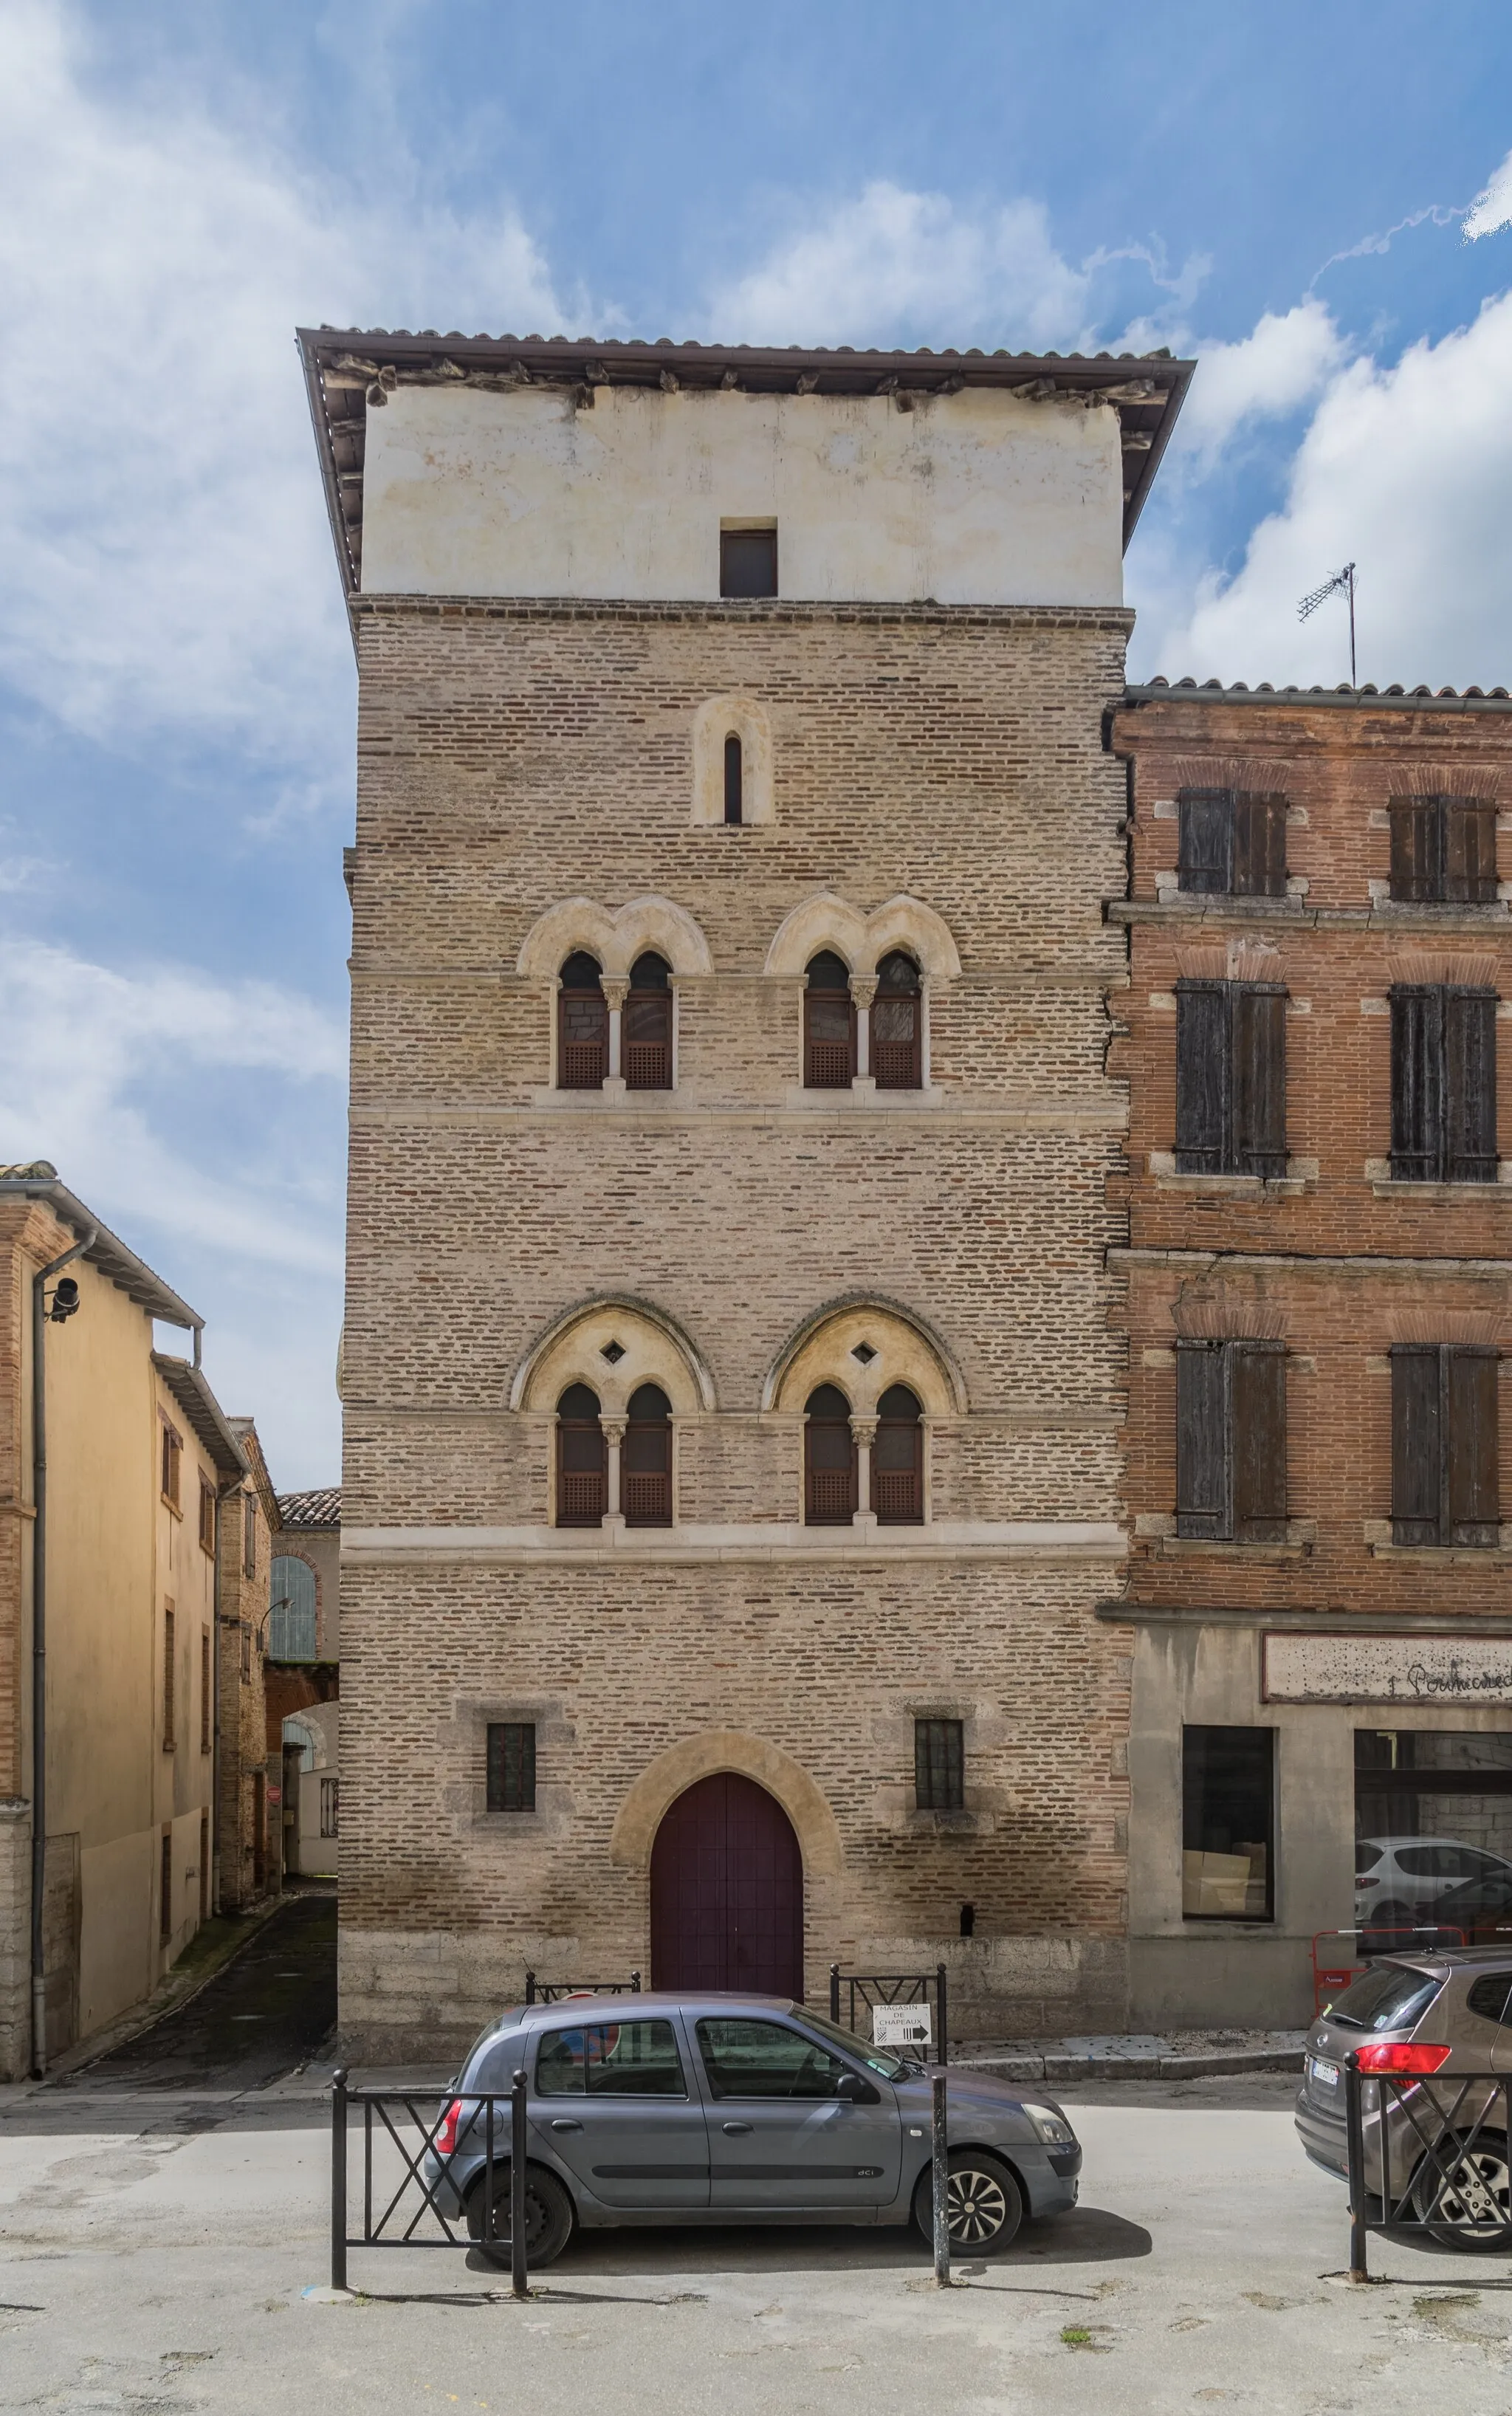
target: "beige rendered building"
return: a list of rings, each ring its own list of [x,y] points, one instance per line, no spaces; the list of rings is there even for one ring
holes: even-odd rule
[[[827,1970],[949,1971],[958,2035],[1112,2026],[1125,2019],[1129,1631],[1097,1613],[1122,1585],[1120,1185],[1126,1092],[1104,1062],[1126,950],[1102,904],[1124,891],[1125,776],[1101,745],[1101,717],[1125,686],[1121,554],[1190,373],[1165,355],[1080,360],[415,338],[319,330],[300,339],[360,668],[342,1557],[341,2007],[347,2037],[396,2054],[460,2040],[537,1973],[825,1994]]]
[[[0,1170],[0,2076],[18,2076],[91,2033],[145,1996],[184,1948],[211,1908],[217,1533],[221,1500],[244,1480],[245,1458],[198,1366],[199,1317],[41,1164]],[[193,1331],[191,1358],[154,1351],[154,1321]],[[46,1854],[34,1851],[40,1793]]]

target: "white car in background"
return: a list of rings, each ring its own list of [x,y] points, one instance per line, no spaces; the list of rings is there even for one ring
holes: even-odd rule
[[[1434,1922],[1437,1901],[1451,1890],[1474,1881],[1512,1877],[1512,1860],[1448,1837],[1384,1836],[1355,1840],[1355,1922],[1358,1928],[1407,1928]]]

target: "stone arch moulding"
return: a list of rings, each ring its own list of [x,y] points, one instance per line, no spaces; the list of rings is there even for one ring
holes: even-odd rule
[[[872,1415],[882,1394],[893,1383],[905,1382],[916,1393],[926,1412],[932,1415],[968,1414],[969,1403],[963,1375],[952,1353],[928,1321],[904,1306],[872,1295],[854,1295],[827,1304],[793,1332],[773,1363],[762,1393],[762,1410],[800,1411],[813,1387],[827,1381],[840,1385],[857,1416]]]
[[[619,1867],[648,1873],[655,1836],[663,1818],[676,1799],[700,1779],[723,1771],[748,1776],[766,1789],[783,1808],[798,1838],[806,1880],[840,1874],[843,1857],[839,1830],[829,1804],[814,1779],[791,1757],[764,1740],[740,1731],[713,1730],[688,1739],[663,1752],[630,1787],[617,1814],[611,1838],[611,1861]]]
[[[628,1294],[603,1294],[580,1303],[555,1321],[537,1339],[516,1369],[509,1395],[510,1410],[553,1411],[562,1391],[571,1382],[585,1382],[598,1397],[605,1415],[623,1416],[632,1393],[644,1382],[658,1382],[667,1394],[674,1414],[688,1415],[718,1409],[713,1374],[682,1326],[655,1305]]]
[[[900,893],[868,914],[833,892],[824,891],[803,901],[785,917],[770,945],[764,969],[770,975],[800,977],[813,956],[826,947],[840,956],[854,974],[873,974],[882,957],[896,947],[914,955],[926,977],[957,979],[961,972],[959,953],[947,924],[931,907]]]
[[[654,894],[629,900],[613,912],[584,897],[569,899],[549,909],[533,926],[518,953],[517,971],[521,975],[555,979],[567,956],[583,948],[597,958],[606,975],[627,976],[638,956],[651,949],[664,956],[676,976],[705,976],[713,974],[713,958],[700,926],[683,907]]]
[[[725,825],[724,751],[727,736],[735,734],[742,743],[742,827],[770,823],[775,818],[772,733],[766,710],[755,696],[742,690],[709,698],[695,713],[692,736],[693,791],[691,820],[693,826]]]

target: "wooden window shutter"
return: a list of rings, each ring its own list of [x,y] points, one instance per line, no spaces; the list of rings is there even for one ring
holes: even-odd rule
[[[1278,793],[1241,793],[1234,798],[1234,830],[1232,858],[1232,888],[1235,895],[1279,897],[1286,895],[1286,796]]]
[[[1177,1343],[1176,1456],[1176,1508],[1178,1535],[1220,1540],[1232,1535],[1228,1367],[1226,1345],[1215,1340],[1184,1338]]]
[[[1443,1017],[1444,994],[1437,987],[1397,985],[1391,991],[1391,1082],[1392,1103],[1391,1162],[1393,1177],[1399,1180],[1441,1180],[1444,1160]]]
[[[1440,1357],[1438,1347],[1399,1344],[1392,1348],[1392,1518],[1394,1542],[1400,1546],[1433,1545],[1439,1541],[1443,1473],[1443,1433]]]
[[[1227,894],[1232,887],[1233,820],[1234,798],[1229,790],[1183,790],[1178,796],[1178,886],[1183,891],[1201,894]]]
[[[1447,902],[1495,903],[1497,896],[1495,830],[1496,811],[1494,804],[1478,800],[1449,797],[1441,799],[1443,882],[1441,895]]]
[[[1242,1174],[1278,1179],[1286,1170],[1285,990],[1278,987],[1235,984],[1232,992],[1232,1166]]]
[[[1498,1413],[1498,1353],[1491,1348],[1448,1347],[1444,1351],[1444,1403],[1447,1431],[1444,1514],[1442,1541],[1456,1546],[1490,1547],[1498,1544],[1500,1506]]]
[[[1232,1533],[1235,1540],[1249,1543],[1285,1541],[1287,1529],[1285,1350],[1280,1342],[1237,1341],[1229,1346],[1232,1360]]]
[[[1489,989],[1449,988],[1443,993],[1444,1178],[1456,1182],[1495,1182],[1497,1175],[1495,1075],[1495,993]]]
[[[1179,1172],[1221,1172],[1228,1163],[1231,1121],[1232,1059],[1230,986],[1222,982],[1183,982],[1177,984],[1176,1077],[1176,1166]]]
[[[1390,894],[1399,902],[1432,902],[1440,897],[1439,803],[1435,798],[1407,797],[1391,799],[1389,808],[1391,827]]]

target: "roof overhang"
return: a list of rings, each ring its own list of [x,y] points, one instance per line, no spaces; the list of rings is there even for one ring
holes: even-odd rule
[[[45,1172],[0,1173],[0,1198],[28,1198],[49,1206],[59,1220],[80,1237],[93,1229],[94,1237],[83,1256],[154,1320],[189,1330],[202,1329],[204,1321],[77,1199],[51,1170]]]
[[[297,330],[338,562],[349,602],[360,590],[366,415],[400,385],[472,385],[505,393],[531,384],[567,390],[583,401],[598,385],[695,391],[732,389],[759,394],[887,395],[905,412],[924,399],[970,387],[1011,391],[1037,402],[1108,403],[1117,411],[1121,428],[1126,548],[1139,518],[1196,365],[1168,354],[1073,355],[944,351],[897,352],[609,341],[325,328]]]
[[[180,1358],[154,1351],[153,1363],[216,1468],[228,1479],[243,1478],[249,1472],[249,1461],[200,1368]]]
[[[1474,686],[1461,692],[1447,687],[1435,691],[1425,684],[1410,689],[1402,685],[1323,687],[1275,687],[1269,683],[1224,685],[1216,678],[1201,684],[1188,676],[1173,683],[1162,679],[1126,687],[1119,703],[1133,708],[1153,704],[1195,702],[1211,705],[1361,708],[1418,712],[1505,715],[1512,712],[1512,693],[1503,686],[1485,692]]]

